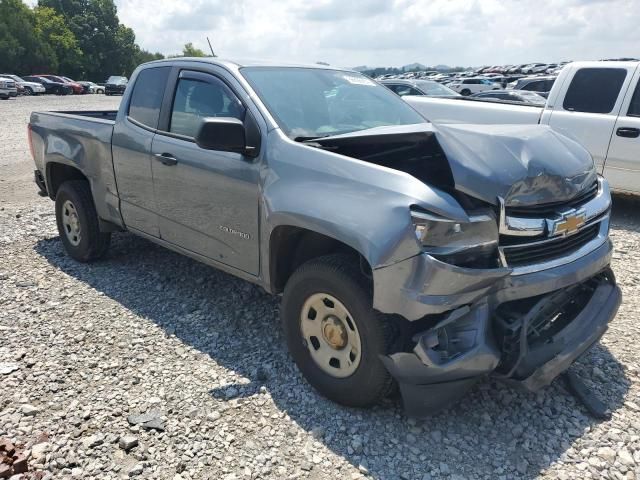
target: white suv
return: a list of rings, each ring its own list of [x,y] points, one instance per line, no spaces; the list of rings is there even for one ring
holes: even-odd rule
[[[15,83],[24,87],[24,94],[29,95],[36,95],[45,93],[45,88],[41,84],[34,82],[29,82],[16,75],[12,74],[0,74],[0,76],[5,78],[12,79]]]
[[[447,84],[448,87],[464,96],[471,95],[471,94],[489,90],[497,90],[502,88],[500,84],[486,78],[466,78],[462,79],[459,79]]]

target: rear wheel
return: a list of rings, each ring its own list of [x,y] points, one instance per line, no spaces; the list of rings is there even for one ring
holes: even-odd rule
[[[98,218],[88,182],[81,180],[73,180],[62,183],[56,194],[56,217],[59,234],[66,251],[74,259],[81,262],[89,262],[103,256],[107,251],[110,241],[110,233],[100,232]]]
[[[472,92],[468,89],[463,89],[461,92],[460,91],[461,95],[465,96],[469,96],[471,93]]]
[[[388,318],[373,310],[370,281],[361,273],[358,259],[348,255],[337,254],[318,258],[305,263],[291,276],[285,288],[281,311],[283,326],[289,349],[297,365],[310,384],[329,399],[348,406],[364,407],[376,404],[391,392],[395,383],[380,360],[380,355],[387,354],[393,337],[393,330]]]

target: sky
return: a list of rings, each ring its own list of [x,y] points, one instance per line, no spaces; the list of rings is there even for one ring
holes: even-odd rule
[[[640,0],[308,0],[115,0],[121,22],[134,29],[138,43],[145,49],[166,54],[178,53],[187,41],[208,52],[206,37],[210,38],[217,56],[232,59],[266,59],[310,63],[321,61],[337,66],[400,66],[415,62],[430,65],[440,64],[470,66],[628,57],[640,57]]]

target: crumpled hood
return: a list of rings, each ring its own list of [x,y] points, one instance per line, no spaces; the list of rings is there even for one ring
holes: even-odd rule
[[[435,125],[434,131],[451,169],[456,189],[495,205],[498,196],[503,198],[506,205],[517,206],[561,201],[571,199],[597,179],[592,157],[581,145],[543,125],[448,125]]]

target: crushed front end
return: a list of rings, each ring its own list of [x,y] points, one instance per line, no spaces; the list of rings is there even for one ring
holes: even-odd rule
[[[421,214],[416,234],[421,237],[427,229],[431,232],[430,245],[423,254],[374,270],[374,306],[383,313],[400,313],[409,323],[409,340],[403,347],[383,358],[384,364],[398,382],[407,413],[414,416],[424,416],[449,405],[461,396],[481,377],[489,374],[534,391],[547,385],[601,338],[621,303],[621,294],[610,267],[612,247],[609,237],[610,193],[606,181],[599,177],[596,183],[583,190],[570,201],[513,207],[500,203],[493,217],[497,230],[496,242],[489,242],[487,212],[469,217],[483,220],[483,225],[442,226],[430,214]],[[471,245],[447,244],[447,240],[467,230],[480,239]],[[392,290],[388,285],[402,285]]]

